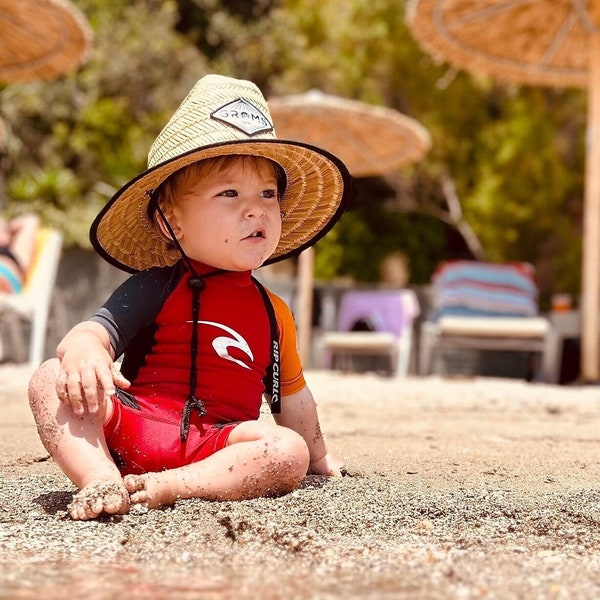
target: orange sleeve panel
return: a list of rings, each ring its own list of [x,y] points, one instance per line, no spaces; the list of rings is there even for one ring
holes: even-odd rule
[[[281,396],[288,396],[301,390],[306,384],[303,374],[302,366],[297,346],[296,328],[293,316],[290,309],[282,299],[271,292],[267,290],[274,308],[279,332],[281,371]]]

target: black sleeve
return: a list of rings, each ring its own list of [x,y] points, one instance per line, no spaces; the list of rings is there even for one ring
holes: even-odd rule
[[[141,329],[153,323],[162,306],[183,275],[184,269],[176,267],[155,267],[134,274],[118,287],[101,308],[89,319],[100,324],[107,330],[116,358],[121,355]]]

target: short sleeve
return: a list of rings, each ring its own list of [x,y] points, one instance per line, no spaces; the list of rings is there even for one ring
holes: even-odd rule
[[[117,357],[121,355],[142,328],[152,323],[169,294],[182,276],[183,270],[172,267],[156,267],[143,271],[137,272],[124,281],[112,294],[102,307],[89,319],[103,326],[108,332],[111,344]]]
[[[279,330],[279,339],[281,351],[281,390],[282,396],[288,396],[301,390],[306,386],[301,361],[298,350],[297,343],[296,327],[293,316],[290,309],[282,299],[269,291],[268,293],[273,305]]]

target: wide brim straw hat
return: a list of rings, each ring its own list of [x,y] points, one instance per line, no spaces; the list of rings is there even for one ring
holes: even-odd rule
[[[173,265],[182,255],[163,237],[148,215],[148,204],[155,189],[173,173],[195,162],[209,158],[230,155],[248,155],[264,157],[277,163],[285,170],[287,186],[280,203],[283,216],[281,237],[277,248],[265,264],[285,259],[312,245],[328,232],[339,218],[353,192],[352,178],[342,161],[323,149],[300,142],[277,139],[266,101],[256,84],[210,73],[199,80],[153,143],[148,156],[148,169],[122,187],[109,201],[93,222],[90,233],[91,242],[98,253],[110,263],[128,272],[133,272],[151,267]]]

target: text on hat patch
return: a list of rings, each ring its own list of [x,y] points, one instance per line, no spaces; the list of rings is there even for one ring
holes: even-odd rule
[[[212,118],[231,125],[249,135],[272,130],[273,126],[267,117],[257,108],[244,99],[240,98],[223,106],[211,113]]]

